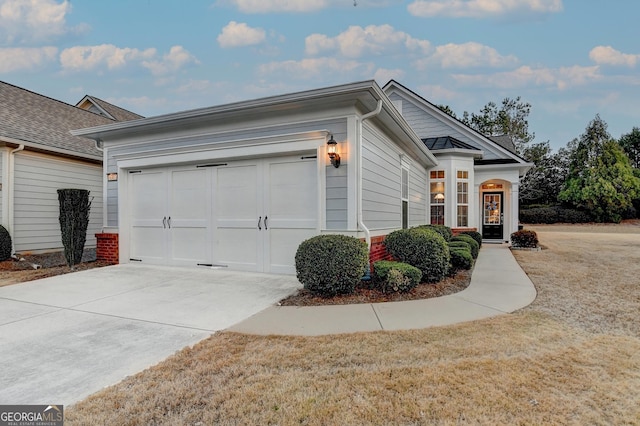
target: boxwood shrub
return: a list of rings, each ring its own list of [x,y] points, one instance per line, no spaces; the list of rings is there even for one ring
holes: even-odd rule
[[[374,279],[376,288],[385,293],[398,292],[407,292],[416,287],[420,282],[422,272],[417,268],[406,263],[400,262],[382,260],[374,263]]]
[[[349,294],[353,292],[363,276],[369,260],[368,246],[365,242],[353,237],[338,235],[319,235],[304,241],[299,245],[295,256],[296,274],[298,279],[305,289],[326,297],[330,297],[339,294]]]
[[[474,231],[463,231],[458,235],[467,235],[471,236],[478,244],[480,248],[482,245],[482,235],[480,232]]]
[[[462,241],[468,244],[471,252],[472,257],[475,259],[477,258],[479,251],[479,245],[471,236],[467,235],[459,235],[452,238],[452,242],[455,241]]]
[[[6,260],[10,258],[12,254],[12,240],[10,235],[8,231],[0,224],[0,261]]]
[[[537,235],[535,231],[527,230],[521,230],[516,232],[512,233],[510,237],[512,246],[522,248],[534,248],[538,246],[538,240]]]
[[[468,246],[464,248],[458,247],[452,247],[450,250],[451,266],[452,272],[460,270],[468,270],[472,268],[474,261],[470,250]]]
[[[589,213],[581,210],[559,207],[561,206],[550,206],[548,207],[534,207],[520,210],[519,215],[520,222],[530,224],[542,224],[565,223],[586,223],[594,221]]]
[[[440,234],[445,240],[446,242],[450,241],[453,235],[451,228],[447,226],[443,225],[433,225],[429,224],[431,225],[421,225],[416,227],[416,228],[423,229],[428,229],[433,230]]]
[[[448,271],[450,258],[448,245],[445,240],[439,233],[434,230],[423,227],[416,227],[414,228],[398,230],[388,234],[384,241],[385,246],[388,252],[392,255],[394,259],[407,263],[421,270],[422,274],[421,280],[425,282],[437,282],[443,279],[447,275]]]

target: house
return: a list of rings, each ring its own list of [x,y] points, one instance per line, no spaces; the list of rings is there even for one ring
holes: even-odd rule
[[[102,153],[93,141],[70,134],[70,130],[82,127],[105,125],[121,119],[141,118],[136,115],[96,98],[85,97],[84,106],[73,106],[0,81],[0,223],[11,233],[15,253],[52,251],[62,249],[60,233],[57,189],[66,188],[88,189],[93,199],[91,208],[87,247],[96,246],[95,234],[102,229],[103,197]],[[104,108],[103,115],[86,110],[90,108]]]
[[[199,109],[76,130],[72,134],[92,139],[102,145],[107,179],[104,231],[116,241],[118,262],[142,262],[154,264],[223,267],[246,271],[295,274],[294,255],[300,242],[320,233],[339,233],[365,239],[377,257],[384,237],[392,230],[436,221],[466,229],[479,227],[482,203],[480,197],[488,197],[502,211],[504,202],[512,203],[518,178],[528,166],[491,140],[435,112],[430,116],[428,103],[416,103],[416,111],[433,124],[441,123],[437,133],[430,133],[405,114],[411,109],[400,86],[387,85],[383,91],[373,80]],[[488,154],[490,160],[501,158],[515,159],[523,171],[504,174],[502,168],[514,169],[512,164],[479,164]],[[509,222],[498,239],[503,239],[517,224],[517,208],[514,215],[508,207]],[[455,185],[467,182],[466,198],[456,204],[449,202],[462,194]],[[491,192],[482,185],[494,185]]]

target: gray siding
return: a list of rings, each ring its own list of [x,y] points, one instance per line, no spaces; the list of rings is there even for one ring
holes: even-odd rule
[[[427,180],[427,174],[426,170],[415,162],[410,163],[409,178],[409,226],[414,226],[426,224],[427,205],[426,188],[428,187]]]
[[[96,247],[95,233],[100,232],[102,228],[102,166],[63,160],[48,156],[22,152],[15,155],[14,235],[13,236],[16,252],[62,249],[59,224],[59,207],[57,195],[57,189],[70,188],[87,189],[93,198],[90,214],[90,220],[87,236],[86,247]]]
[[[322,130],[330,130],[337,141],[343,141],[347,139],[347,121],[345,117],[336,119],[315,121],[262,128],[243,129],[218,135],[211,135],[189,141],[189,145],[194,147],[212,143],[248,139]],[[347,175],[346,158],[343,158],[341,167],[337,169],[329,165],[326,170],[326,184],[327,198],[326,207],[327,229],[347,229]],[[117,171],[117,166],[114,156],[123,155],[132,155],[140,153],[148,153],[157,150],[171,148],[182,144],[173,140],[164,140],[126,145],[109,146],[108,151],[107,168],[106,172]],[[117,210],[118,206],[117,182],[107,183],[107,226],[118,226]]]
[[[383,142],[384,136],[371,128],[369,123],[365,123],[363,127],[362,158],[362,206],[364,223],[370,230],[394,228],[399,228],[401,224],[401,170],[400,155]]]
[[[501,158],[493,152],[488,150],[486,146],[481,146],[474,140],[430,114],[418,105],[394,92],[390,96],[391,101],[402,101],[402,115],[421,139],[433,137],[450,136],[484,151],[484,160]]]

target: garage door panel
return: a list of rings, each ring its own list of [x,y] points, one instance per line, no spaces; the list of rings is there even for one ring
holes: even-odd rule
[[[298,229],[270,229],[271,237],[269,240],[269,260],[268,260],[270,268],[269,272],[283,274],[295,274],[295,255],[299,245],[303,241],[317,234],[315,230],[310,230],[302,231]]]
[[[216,215],[218,220],[250,220],[251,222],[258,217],[258,166],[254,164],[229,167],[223,167],[216,170],[217,172],[215,188],[215,205]]]
[[[131,232],[130,254],[132,259],[147,261],[154,263],[161,263],[166,257],[166,248],[165,237],[162,232],[158,232],[158,228],[140,227],[134,227]]]
[[[269,185],[267,193],[267,197],[269,216],[274,219],[287,218],[293,219],[301,217],[315,217],[317,213],[317,202],[316,165],[315,161],[297,161],[293,162],[274,162],[269,165]]]
[[[179,229],[174,229],[172,233],[172,241],[170,245],[172,263],[179,265],[196,265],[199,263],[206,263],[210,260],[206,249],[209,239],[208,235],[200,228],[181,228]]]
[[[263,266],[259,255],[262,255],[262,247],[258,245],[257,229],[222,228],[217,230],[216,235],[216,248],[215,246],[216,259],[215,263],[224,265],[234,269],[253,271],[258,271]],[[232,244],[228,243],[231,241],[235,242]]]

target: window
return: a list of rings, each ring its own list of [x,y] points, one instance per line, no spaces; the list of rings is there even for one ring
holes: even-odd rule
[[[402,228],[407,230],[408,226],[408,209],[409,187],[409,173],[408,169],[403,167],[401,170],[401,193],[402,215]]]
[[[468,227],[468,171],[464,170],[458,170],[457,173],[457,227]]]
[[[431,180],[430,184],[431,224],[435,224],[444,225],[445,199],[445,174],[444,170],[437,170],[429,172]]]

